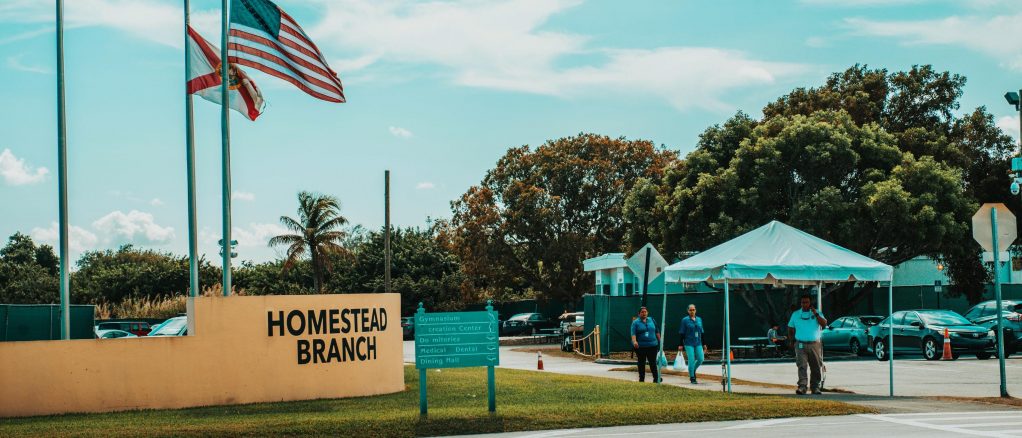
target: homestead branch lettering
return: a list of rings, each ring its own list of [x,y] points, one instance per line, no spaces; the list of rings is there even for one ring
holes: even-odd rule
[[[305,337],[315,335],[347,335],[338,337],[303,339],[296,339],[297,363],[301,365],[307,364],[375,360],[377,356],[377,334],[387,329],[387,313],[385,308],[343,308],[341,309],[299,310],[267,312],[267,332],[270,337],[279,336]]]

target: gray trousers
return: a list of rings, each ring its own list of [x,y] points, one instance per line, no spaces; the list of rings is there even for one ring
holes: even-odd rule
[[[811,385],[810,388],[814,389],[818,389],[821,384],[823,363],[822,344],[820,341],[812,342],[805,342],[795,341],[795,361],[798,368],[798,380],[797,384],[799,388],[807,388],[807,383]],[[807,367],[809,371],[807,377]]]

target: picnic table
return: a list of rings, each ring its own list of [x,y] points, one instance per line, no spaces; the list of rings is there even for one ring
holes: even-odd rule
[[[769,338],[764,336],[765,337],[740,337],[736,340],[741,344],[732,346],[740,351],[748,352],[748,350],[754,351],[756,357],[764,357],[764,351],[769,349],[774,351],[775,356],[776,354],[776,346],[772,344]],[[744,356],[748,357],[747,352]]]

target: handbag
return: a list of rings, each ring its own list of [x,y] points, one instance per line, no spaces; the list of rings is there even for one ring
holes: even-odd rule
[[[685,371],[687,368],[687,362],[684,357],[683,350],[679,350],[673,365],[673,369],[676,371]]]
[[[658,352],[657,363],[660,368],[664,368],[668,366],[669,364],[665,354],[662,350]]]

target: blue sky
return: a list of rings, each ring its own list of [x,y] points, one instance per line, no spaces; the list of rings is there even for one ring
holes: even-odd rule
[[[646,139],[686,155],[702,130],[741,110],[757,116],[763,105],[795,87],[820,85],[827,75],[859,62],[896,71],[927,63],[968,77],[962,111],[985,104],[1012,135],[1018,135],[1018,115],[1000,96],[1022,86],[1022,3],[1002,0],[924,1],[901,0],[683,1],[536,0],[403,2],[359,0],[279,0],[277,4],[303,25],[344,81],[348,103],[333,104],[313,99],[285,82],[249,70],[269,105],[256,123],[232,113],[233,221],[241,260],[265,261],[279,256],[264,241],[280,231],[278,217],[294,214],[296,191],[311,190],[338,196],[344,214],[354,225],[383,226],[383,170],[392,170],[392,212],[395,225],[425,225],[427,218],[449,217],[449,202],[477,183],[509,146],[540,145],[544,140],[586,132]],[[67,0],[65,32],[69,163],[69,207],[72,254],[128,244],[186,254],[182,2],[171,0]],[[5,0],[0,5],[0,113],[0,237],[21,231],[54,245],[57,210],[53,1]],[[219,106],[195,99],[200,250],[215,263],[220,222]],[[192,0],[193,25],[218,45],[219,1]]]

